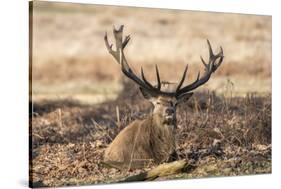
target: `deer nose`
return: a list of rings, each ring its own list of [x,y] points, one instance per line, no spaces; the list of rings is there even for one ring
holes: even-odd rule
[[[167,115],[171,115],[174,114],[174,110],[172,109],[166,109],[166,113]]]

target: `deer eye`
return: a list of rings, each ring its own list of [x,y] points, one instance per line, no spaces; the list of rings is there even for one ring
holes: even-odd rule
[[[160,105],[160,102],[155,103],[159,105]]]

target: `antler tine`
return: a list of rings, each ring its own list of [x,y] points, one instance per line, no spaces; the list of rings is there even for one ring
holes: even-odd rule
[[[209,51],[209,59],[208,64],[206,63],[202,57],[200,57],[203,64],[204,64],[205,70],[204,74],[203,75],[201,79],[200,76],[200,72],[199,72],[196,80],[189,85],[188,85],[181,89],[180,90],[179,86],[176,92],[177,93],[176,96],[180,96],[180,95],[191,91],[197,88],[207,82],[210,78],[212,73],[216,71],[216,69],[220,66],[222,62],[224,57],[223,55],[223,51],[222,47],[220,47],[220,51],[218,54],[214,55],[211,45],[208,39],[207,38],[207,42]],[[215,63],[217,60],[218,58],[218,62],[216,65]]]
[[[209,40],[207,38],[207,42],[209,51],[209,56],[212,57],[214,56],[212,48]]]
[[[106,33],[105,31],[104,39],[106,47],[109,53],[117,60],[118,60],[117,56],[118,58],[118,54],[114,51],[113,50],[112,48],[113,44],[110,44],[108,41],[107,31]]]
[[[157,80],[157,89],[160,90],[161,88],[161,82],[158,68],[157,64],[155,65]]]
[[[208,67],[208,65],[204,60],[202,56],[200,56],[200,58],[205,67],[206,70]]]
[[[217,64],[215,65],[214,66],[214,72],[215,72],[217,68],[221,65],[222,62],[224,57],[223,53],[223,49],[220,45],[220,52],[217,56],[220,58]]]
[[[122,50],[123,50],[123,43],[122,39],[123,35],[123,31],[124,25],[122,25],[118,28],[120,29],[116,29],[114,25],[113,28],[113,32],[116,44],[116,50],[118,53],[119,55],[119,51]]]
[[[144,75],[143,69],[141,66],[141,75],[142,79],[149,87],[153,88],[152,84],[149,82],[147,80]]]
[[[212,61],[213,59],[216,60],[217,58],[218,57],[214,55],[211,45],[209,40],[207,38],[207,42],[209,51],[209,63],[207,64],[208,66],[206,72],[207,72],[213,69],[214,65],[214,62],[216,61]]]
[[[180,89],[186,77],[187,69],[188,69],[188,65],[186,65],[183,75],[180,81],[176,90],[177,93]]]
[[[157,90],[159,90],[160,92],[161,87],[161,83],[159,71],[157,65],[155,67],[156,71],[157,81],[157,87],[156,85]],[[149,86],[153,88],[154,88],[151,83],[147,80],[144,74],[143,68],[141,66],[141,72],[142,80]]]

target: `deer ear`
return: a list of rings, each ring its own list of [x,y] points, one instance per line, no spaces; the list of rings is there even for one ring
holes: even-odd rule
[[[193,94],[193,92],[189,92],[191,93],[186,93],[181,95],[178,97],[177,98],[176,106],[177,105],[180,103],[188,101],[189,99]]]
[[[153,93],[154,92],[149,92],[148,90],[144,89],[141,87],[139,88],[144,98],[148,100],[151,100],[156,97]]]

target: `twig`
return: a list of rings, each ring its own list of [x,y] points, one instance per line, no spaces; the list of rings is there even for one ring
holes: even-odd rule
[[[100,126],[92,117],[91,120],[94,125],[94,126],[98,127],[99,130],[102,131],[105,129],[101,127],[103,126]]]
[[[62,118],[61,110],[59,107],[58,112],[58,119],[59,127],[62,128],[63,127]]]
[[[118,129],[120,129],[121,125],[120,122],[121,124],[120,119],[120,115],[119,108],[120,107],[116,106],[116,116]]]
[[[63,130],[62,115],[60,107],[58,110],[58,122],[59,130],[58,133],[61,134],[59,135],[63,137]]]
[[[40,135],[33,132],[32,135],[33,135],[41,139],[44,139],[44,137],[40,136]]]
[[[82,149],[83,157],[84,161],[86,161],[85,150],[85,140],[82,145]]]

